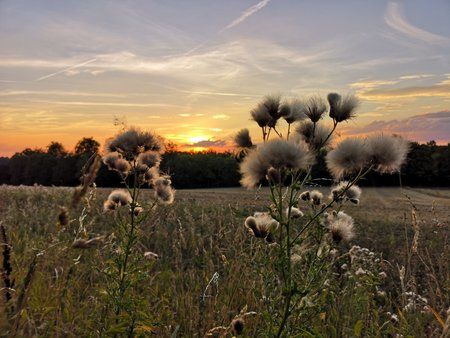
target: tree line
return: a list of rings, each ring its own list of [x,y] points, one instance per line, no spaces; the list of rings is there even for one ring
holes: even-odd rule
[[[0,157],[0,184],[18,185],[75,186],[79,184],[80,174],[84,165],[92,155],[99,152],[100,144],[92,138],[84,138],[77,143],[73,151],[66,151],[61,143],[53,142],[45,149],[27,149],[15,154],[10,158]],[[189,188],[210,188],[239,186],[239,159],[229,153],[219,153],[210,151],[202,152],[185,152],[177,151],[172,145],[164,155],[161,167],[162,171],[171,174],[173,186],[178,189]],[[401,183],[406,186],[432,186],[443,187],[450,186],[450,145],[437,145],[433,140],[425,144],[412,143],[406,164],[402,169],[401,174],[389,175],[371,174],[360,184],[368,186],[397,186]],[[96,181],[97,186],[104,187],[120,186],[120,180],[116,173],[110,171],[103,165],[98,174]],[[332,181],[324,162],[325,153],[323,153],[314,167],[313,177],[321,177],[317,181],[317,185],[329,185]]]

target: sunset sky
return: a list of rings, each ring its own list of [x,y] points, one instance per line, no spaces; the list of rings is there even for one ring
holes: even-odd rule
[[[330,91],[357,93],[362,102],[357,119],[339,129],[343,135],[361,135],[375,131],[402,134],[413,140],[447,142],[450,138],[450,0],[368,1],[225,0],[103,1],[44,1],[0,0],[0,155],[8,156],[27,147],[44,147],[52,140],[60,141],[70,150],[82,136],[92,136],[102,143],[119,129],[114,124],[115,119],[146,129],[151,129],[185,147],[225,146],[238,129],[249,125],[249,111],[265,94],[272,93],[301,98],[311,94],[324,95]]]

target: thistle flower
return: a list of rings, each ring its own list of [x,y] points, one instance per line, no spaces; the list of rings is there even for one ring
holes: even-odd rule
[[[349,182],[345,181],[341,181],[338,185],[332,187],[331,189],[331,193],[329,197],[332,200],[336,200],[337,202],[341,202],[345,200],[349,200],[351,202],[355,204],[358,204],[362,191],[357,185],[353,185],[348,188],[342,196],[343,191],[347,188]]]
[[[332,140],[332,131],[330,128],[316,123],[314,126],[314,123],[310,121],[305,121],[299,125],[296,129],[296,133],[299,138],[308,144],[309,144],[312,149],[317,150],[330,144]]]
[[[171,182],[169,178],[167,177],[160,177],[154,180],[153,181],[153,187],[155,191],[155,195],[159,200],[165,204],[172,204],[174,200],[175,194],[175,190],[170,186]]]
[[[279,139],[275,139],[268,142],[249,153],[240,166],[240,171],[243,176],[241,180],[241,184],[248,188],[254,187],[259,181],[265,177],[270,167],[272,167],[278,170],[289,169],[298,170],[307,168],[313,163],[314,159],[305,143],[289,141]]]
[[[240,172],[242,176],[240,181],[241,185],[249,189],[255,187],[265,176],[267,172],[270,167],[267,163],[262,162],[258,152],[258,149],[254,149],[249,152],[240,165]]]
[[[134,216],[137,216],[143,212],[143,208],[139,206],[138,206],[134,208],[133,212]]]
[[[72,248],[81,249],[87,249],[92,248],[99,245],[99,244],[103,243],[104,237],[102,236],[97,236],[99,237],[95,237],[88,240],[84,239],[80,239],[76,240],[72,243]]]
[[[268,112],[266,107],[261,103],[259,103],[256,108],[252,109],[250,113],[251,113],[252,118],[261,128],[264,127],[268,126],[271,120],[271,117]]]
[[[299,209],[295,207],[291,207],[290,210],[290,216],[292,219],[296,219],[302,217],[304,215],[302,211]],[[289,214],[289,208],[286,208],[285,211],[285,216],[287,217]]]
[[[327,108],[327,107],[323,99],[317,96],[311,96],[303,105],[302,110],[303,114],[307,116],[311,121],[315,123],[319,121],[321,119]]]
[[[144,180],[149,183],[151,183],[155,180],[160,177],[158,169],[156,167],[152,167],[144,173]]]
[[[148,260],[158,260],[159,258],[158,254],[149,251],[144,253],[144,258]]]
[[[118,158],[115,162],[114,165],[114,169],[120,173],[124,175],[127,175],[131,169],[131,167],[130,163],[126,160],[122,158]]]
[[[337,93],[329,93],[327,97],[330,108],[329,116],[334,119],[336,112],[337,106],[338,106],[342,96]]]
[[[309,191],[305,191],[300,194],[300,199],[304,201],[309,201],[311,198],[310,193]]]
[[[270,167],[267,172],[267,173],[266,177],[269,182],[275,185],[280,184],[281,182],[281,175],[280,170]]]
[[[112,211],[116,209],[118,205],[111,200],[107,199],[103,204],[103,208],[104,212]]]
[[[292,99],[294,100],[284,102],[280,107],[280,113],[287,123],[290,124],[294,123],[294,122],[303,120],[307,117],[304,113],[304,106],[303,104],[300,100],[296,99]]]
[[[322,223],[329,231],[334,242],[338,244],[342,241],[349,242],[354,236],[354,222],[352,217],[341,211],[337,213],[334,210],[332,214],[325,213]]]
[[[409,150],[409,142],[398,136],[390,136],[378,135],[367,138],[367,151],[370,162],[377,168],[375,170],[381,173],[392,173],[400,170],[401,166],[405,162],[407,154]]]
[[[163,145],[160,139],[155,135],[149,132],[145,132],[133,127],[118,134],[112,139],[108,141],[106,148],[108,152],[118,152],[123,155],[126,159],[130,160],[136,158],[140,153],[145,152],[150,150],[160,152],[162,152],[164,149]]]
[[[132,202],[132,198],[128,191],[118,189],[113,191],[109,194],[108,199],[109,200],[115,203],[116,205],[121,206],[127,205],[131,203]]]
[[[366,165],[368,157],[367,156],[367,148],[363,140],[356,138],[348,138],[338,144],[335,149],[329,152],[326,157],[326,161],[328,169],[334,177],[341,178],[345,174],[351,173],[361,169]]]
[[[281,110],[280,112],[281,105],[281,101],[280,96],[274,95],[269,95],[264,98],[262,103],[266,109],[267,112],[271,118],[268,125],[270,127],[275,127],[275,126],[277,122],[281,117]]]
[[[328,99],[330,106],[330,117],[334,119],[338,123],[353,118],[355,115],[355,110],[359,104],[359,100],[353,95],[348,95],[342,98],[339,94],[333,93],[328,94]]]
[[[109,152],[102,157],[103,162],[108,166],[108,168],[112,170],[115,169],[115,164],[118,159],[121,158],[120,154],[117,152]]]
[[[138,164],[147,166],[149,168],[155,167],[159,167],[161,159],[161,157],[159,153],[155,151],[147,151],[138,155],[137,160]]]
[[[239,317],[238,317],[234,319],[233,320],[231,323],[231,330],[234,336],[235,335],[241,335],[244,329],[245,322],[244,322],[243,318]]]
[[[275,230],[278,226],[278,222],[271,217],[266,213],[254,213],[256,215],[247,217],[244,224],[247,229],[257,238],[261,238],[265,239],[269,243],[273,243],[274,239],[271,231]]]
[[[314,190],[310,192],[310,199],[314,205],[320,205],[323,197],[323,195],[320,191],[316,190]]]
[[[247,128],[243,128],[245,129],[242,129],[235,135],[234,140],[236,147],[241,148],[252,148],[253,146],[253,144],[250,136],[249,131]]]

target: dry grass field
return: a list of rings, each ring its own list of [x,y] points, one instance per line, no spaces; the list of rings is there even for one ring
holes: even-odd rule
[[[140,289],[147,301],[146,314],[151,324],[139,328],[140,334],[173,337],[203,336],[213,327],[228,324],[242,309],[257,313],[246,321],[245,336],[254,337],[264,336],[265,318],[261,315],[265,302],[263,295],[264,280],[258,272],[265,263],[260,257],[265,249],[249,236],[243,225],[244,219],[255,211],[263,211],[268,192],[265,188],[258,191],[248,191],[241,188],[222,189],[179,190],[173,205],[158,212],[157,217],[150,219],[142,226],[143,238],[139,245],[140,250],[156,252],[160,258],[149,265],[150,279]],[[114,235],[113,216],[102,213],[102,204],[110,189],[94,189],[87,200],[70,212],[70,224],[62,229],[56,224],[60,206],[69,205],[72,195],[71,188],[19,187],[1,186],[0,191],[0,222],[5,228],[11,252],[12,277],[15,281],[11,296],[16,302],[20,298],[14,316],[8,317],[3,294],[0,307],[0,331],[19,336],[96,336],[101,334],[103,306],[102,299],[106,291],[100,271],[106,259],[103,249]],[[359,205],[346,207],[355,218],[357,237],[351,242],[382,255],[387,278],[383,285],[386,299],[372,307],[359,298],[337,294],[330,305],[324,305],[320,318],[310,318],[311,332],[320,337],[377,336],[393,336],[400,334],[406,337],[439,336],[446,319],[446,311],[450,304],[449,287],[449,231],[450,189],[431,189],[365,188]],[[428,309],[409,314],[402,310],[399,269],[406,267],[404,282],[408,287],[427,299]],[[84,250],[71,248],[75,229],[79,228],[81,222],[91,235],[104,235],[106,239],[102,247]],[[411,250],[414,240],[418,248]]]

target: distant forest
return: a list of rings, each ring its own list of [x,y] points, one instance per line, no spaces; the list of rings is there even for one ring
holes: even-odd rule
[[[75,186],[79,184],[80,174],[84,165],[91,156],[99,151],[99,143],[91,138],[84,138],[78,142],[73,152],[66,151],[60,143],[52,142],[46,150],[38,149],[26,149],[10,158],[0,157],[0,184],[18,185]],[[239,186],[239,160],[229,153],[204,152],[194,153],[178,151],[170,146],[161,163],[161,169],[172,176],[173,186],[178,189],[187,188],[207,188]],[[360,184],[368,186],[399,186],[400,182],[406,186],[434,186],[439,187],[450,186],[450,144],[443,146],[437,145],[433,140],[425,144],[412,143],[407,162],[400,174],[390,175],[371,174]],[[108,170],[106,166],[102,166],[98,174],[96,181],[97,186],[102,187],[120,186],[120,181],[116,173]],[[332,181],[326,169],[324,159],[324,153],[315,167],[314,177],[322,177],[317,185],[329,185]]]

